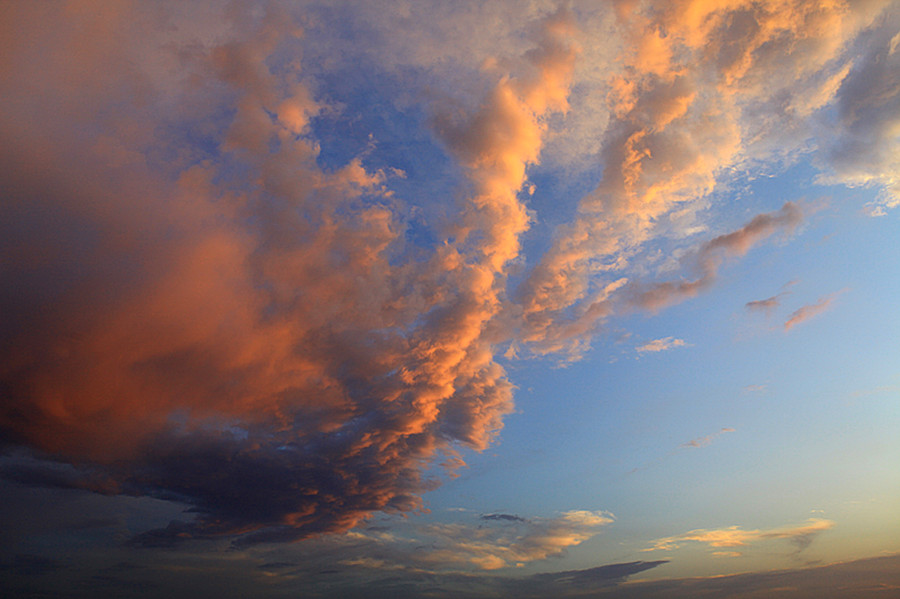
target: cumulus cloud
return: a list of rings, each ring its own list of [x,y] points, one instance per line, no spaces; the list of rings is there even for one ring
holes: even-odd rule
[[[48,464],[6,472],[10,477],[69,487],[94,488],[98,472],[109,481],[108,492],[153,496],[188,503],[198,518],[138,536],[134,542],[158,546],[188,539],[239,535],[241,543],[291,541],[326,532],[346,531],[375,511],[412,511],[422,508],[420,495],[437,484],[422,471],[441,452],[457,464],[455,445],[484,449],[512,407],[512,386],[493,357],[486,326],[499,309],[504,264],[516,257],[529,218],[517,197],[528,165],[538,160],[547,112],[564,110],[574,54],[565,42],[570,18],[560,11],[535,28],[534,45],[495,84],[475,112],[440,120],[437,131],[464,166],[472,187],[450,241],[422,262],[404,257],[404,221],[384,184],[394,171],[367,168],[358,156],[337,169],[322,169],[310,122],[328,103],[314,98],[301,67],[301,30],[286,10],[239,5],[198,10],[124,4],[104,22],[80,15],[92,27],[83,32],[67,28],[66,12],[21,5],[12,10],[19,26],[35,36],[18,36],[12,77],[4,77],[10,110],[4,112],[3,231],[4,289],[21,291],[4,296],[3,365],[3,443],[32,447]],[[50,105],[61,97],[85,99],[57,118]],[[37,102],[32,90],[58,83],[58,91]],[[174,32],[167,24],[178,17],[184,27]]]
[[[773,539],[786,539],[797,545],[799,551],[805,549],[817,535],[824,531],[831,529],[835,523],[830,520],[818,518],[811,518],[805,524],[765,530],[756,529],[746,530],[736,526],[719,529],[697,529],[678,536],[668,537],[655,540],[650,548],[644,551],[667,550],[677,549],[686,542],[695,542],[702,543],[714,548],[738,547]]]
[[[861,64],[890,71],[869,52],[885,52],[894,7],[888,1],[864,5],[839,2],[823,5],[802,1],[780,3],[739,1],[723,6],[698,0],[684,0],[661,7],[648,3],[619,3],[615,14],[625,38],[616,61],[622,68],[610,74],[606,97],[610,118],[598,155],[604,171],[600,184],[580,201],[575,220],[558,226],[553,245],[542,257],[520,289],[527,333],[538,351],[557,351],[568,346],[577,353],[612,311],[601,290],[656,240],[661,237],[682,237],[698,230],[698,214],[712,203],[733,172],[760,161],[780,162],[793,151],[804,151],[818,135],[822,147],[853,136],[848,118],[827,128],[818,124]],[[712,279],[703,275],[694,280],[645,285],[634,297],[640,308],[654,310],[701,292]],[[872,169],[879,175],[864,180],[889,190],[896,169],[880,160]],[[896,114],[886,109],[899,95],[889,82],[871,114]],[[897,142],[889,126],[882,145],[889,148]],[[835,179],[852,184],[853,174],[848,169]],[[731,248],[738,256],[747,250],[736,245]],[[869,32],[880,31],[877,45]],[[569,329],[568,337],[560,337],[560,329]],[[872,117],[872,124],[889,118]]]
[[[636,347],[636,351],[640,353],[653,352],[659,352],[664,351],[678,347],[683,347],[687,345],[684,340],[671,337],[666,337],[664,338],[652,340],[647,343],[640,346]]]
[[[190,506],[193,516],[135,537],[134,543],[160,546],[195,538],[239,538],[239,543],[290,541],[351,529],[374,513],[422,510],[422,494],[439,483],[425,472],[435,462],[461,467],[460,447],[483,451],[513,408],[513,385],[495,353],[508,344],[542,354],[583,350],[608,318],[635,310],[657,311],[709,288],[724,263],[778,233],[794,231],[802,217],[793,202],[699,245],[684,239],[710,227],[701,221],[732,172],[756,160],[778,160],[774,148],[804,148],[813,120],[834,117],[819,143],[839,180],[893,190],[896,87],[895,10],[888,3],[732,2],[619,3],[609,10],[537,3],[508,23],[502,5],[482,5],[451,15],[446,3],[349,6],[76,2],[3,4],[0,133],[0,313],[0,447],[9,454],[2,473],[22,483],[168,500]],[[378,140],[343,153],[325,148],[321,120],[338,116],[345,105],[329,96],[328,68],[351,70],[362,53],[393,110],[420,114],[430,149],[445,160],[457,187],[435,191],[428,168],[403,182],[415,192],[398,198],[399,167],[371,158]],[[522,241],[537,218],[528,199],[541,192],[528,178],[550,147],[562,155],[584,147],[596,148],[581,168],[603,169],[600,183],[573,206],[541,257],[527,262]],[[455,553],[491,566],[558,553],[604,522],[601,516],[573,512],[553,521],[508,522],[530,528],[510,536],[507,553],[477,547]],[[685,243],[682,280],[656,280],[642,259],[660,242]],[[602,45],[577,28],[584,18],[615,34]],[[362,41],[352,48],[331,46],[349,21]],[[385,91],[399,71],[427,87]],[[589,120],[596,140],[568,130]],[[815,312],[816,306],[795,313],[786,329]],[[416,220],[427,204],[432,222]]]

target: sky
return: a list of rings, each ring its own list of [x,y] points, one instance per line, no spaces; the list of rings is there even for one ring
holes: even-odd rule
[[[15,597],[740,597],[894,597],[900,590],[900,114],[900,2],[879,0],[765,0],[144,2],[140,1],[0,2],[0,587]]]

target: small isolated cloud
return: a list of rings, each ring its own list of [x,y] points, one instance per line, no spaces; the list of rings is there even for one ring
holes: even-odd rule
[[[833,527],[835,523],[830,520],[818,518],[811,518],[805,523],[798,526],[762,530],[758,529],[746,530],[736,526],[718,529],[696,529],[681,535],[657,539],[646,551],[678,549],[683,543],[690,541],[704,543],[713,548],[739,547],[766,540],[775,539],[787,539],[798,547],[798,552],[807,548],[818,534]]]
[[[685,347],[690,346],[683,340],[669,336],[664,338],[652,340],[646,344],[636,347],[637,353],[658,352],[669,350],[678,347]]]
[[[684,443],[679,447],[684,448],[697,448],[707,446],[716,438],[724,433],[735,432],[735,428],[723,427],[720,431],[706,436],[694,439]]]
[[[742,391],[745,393],[759,394],[768,392],[768,385],[764,384],[751,384],[743,387]]]
[[[750,301],[745,304],[745,308],[750,312],[761,312],[768,316],[777,308],[781,305],[781,298],[786,295],[790,294],[789,288],[796,284],[797,279],[786,282],[782,287],[782,291],[777,294],[766,299]]]
[[[828,296],[821,298],[815,303],[802,306],[792,313],[784,324],[784,329],[789,330],[794,326],[812,318],[828,310],[831,306],[837,294],[833,294]]]
[[[768,314],[780,305],[779,294],[766,299],[747,302],[745,306],[750,312],[763,312]]]
[[[506,514],[498,513],[500,514],[486,514],[481,516],[482,520],[504,521],[513,522],[526,522],[526,519],[516,515]]]

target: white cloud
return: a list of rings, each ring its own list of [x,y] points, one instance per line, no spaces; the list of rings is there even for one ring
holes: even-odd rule
[[[685,347],[689,345],[684,340],[672,337],[666,337],[664,338],[652,340],[640,346],[636,347],[636,351],[640,353],[652,353],[664,351],[679,347]]]

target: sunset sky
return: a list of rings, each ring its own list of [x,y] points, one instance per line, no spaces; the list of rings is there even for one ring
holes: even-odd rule
[[[0,592],[22,597],[635,597],[897,597],[900,579],[900,2],[879,0],[762,0],[154,2],[0,1]]]

